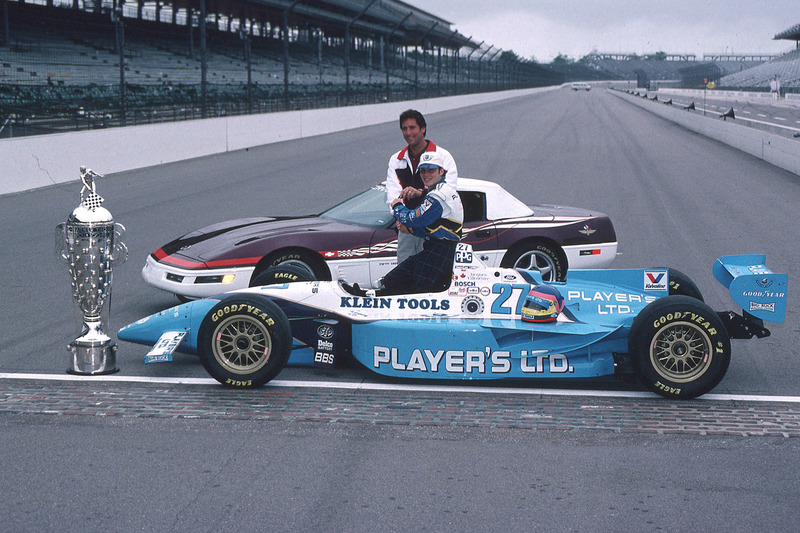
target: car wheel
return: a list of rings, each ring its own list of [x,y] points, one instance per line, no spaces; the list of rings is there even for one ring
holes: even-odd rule
[[[540,271],[544,281],[565,281],[567,273],[567,266],[566,259],[561,249],[556,246],[541,242],[533,242],[514,246],[508,251],[501,262],[501,266],[510,268]]]
[[[319,254],[305,250],[287,249],[283,249],[272,253],[266,257],[260,263],[254,277],[264,270],[281,265],[293,265],[305,270],[313,276],[312,280],[331,280],[331,276],[329,268]]]
[[[308,268],[291,262],[285,262],[273,267],[270,267],[253,277],[250,284],[251,287],[305,281],[315,281],[316,277]]]
[[[288,320],[282,310],[266,297],[257,295],[237,295],[222,300],[209,311],[199,329],[198,346],[202,363],[210,375],[226,386],[245,388],[261,386],[275,377],[285,365],[292,347],[292,336]]]
[[[677,270],[670,268],[669,271],[669,295],[684,295],[694,298],[703,302],[704,300],[700,290],[692,280],[688,276]]]
[[[668,398],[677,399],[690,399],[710,391],[723,379],[729,365],[731,349],[727,330],[715,311],[705,304],[692,297],[679,295],[663,297],[646,306],[633,322],[629,338],[629,349],[637,375],[644,385],[654,392]]]

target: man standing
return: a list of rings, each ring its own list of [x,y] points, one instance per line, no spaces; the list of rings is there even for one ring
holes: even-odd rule
[[[392,209],[392,202],[398,198],[402,199],[406,207],[412,209],[422,203],[424,184],[418,172],[418,166],[421,155],[426,152],[433,152],[439,154],[444,172],[444,181],[455,190],[457,183],[458,172],[454,159],[448,151],[426,139],[426,123],[422,114],[417,110],[409,109],[400,114],[400,127],[407,146],[392,156],[389,161],[387,175],[387,203]],[[410,228],[397,221],[398,237],[397,259],[399,264],[409,257],[422,251],[425,234],[418,235]]]

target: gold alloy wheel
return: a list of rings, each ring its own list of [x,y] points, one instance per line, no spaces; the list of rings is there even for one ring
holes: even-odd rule
[[[689,322],[675,322],[664,326],[654,335],[650,350],[650,360],[653,368],[663,377],[673,382],[682,383],[694,381],[707,371],[713,360],[711,340],[705,332],[694,324]]]
[[[213,332],[212,349],[214,357],[225,370],[235,374],[249,374],[259,370],[268,363],[272,352],[272,337],[264,324],[248,316],[234,315],[223,320]]]

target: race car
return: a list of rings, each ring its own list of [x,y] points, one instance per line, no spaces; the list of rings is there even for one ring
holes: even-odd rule
[[[153,346],[146,361],[168,361],[175,350],[198,354],[207,371],[222,384],[234,387],[257,387],[273,379],[286,364],[333,367],[354,362],[379,375],[407,378],[475,380],[512,378],[531,379],[575,379],[634,373],[651,390],[665,397],[689,399],[708,392],[721,381],[730,363],[731,339],[769,336],[763,321],[782,322],[785,316],[788,275],[772,273],[764,264],[763,254],[719,257],[712,270],[743,312],[716,312],[704,303],[698,287],[686,276],[670,268],[571,270],[565,282],[545,282],[537,270],[487,267],[468,244],[458,244],[452,282],[444,292],[386,296],[370,291],[364,296],[354,294],[340,281],[314,281],[277,284],[238,290],[216,298],[192,301],[157,313],[120,329],[118,339]],[[286,264],[281,268],[291,275],[298,267]]]
[[[159,248],[148,256],[141,274],[147,284],[177,294],[181,300],[214,296],[227,291],[277,282],[275,266],[286,264],[295,265],[305,271],[304,279],[339,280],[369,288],[396,265],[397,229],[386,202],[385,187],[375,186],[315,216],[241,219],[214,224],[183,236]],[[470,244],[488,265],[539,270],[545,280],[562,281],[568,268],[606,268],[616,257],[617,241],[613,225],[607,215],[582,209],[550,205],[527,206],[496,183],[459,177],[458,188],[464,208],[463,242]]]

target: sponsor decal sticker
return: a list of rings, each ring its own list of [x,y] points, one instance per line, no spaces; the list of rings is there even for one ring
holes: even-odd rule
[[[668,290],[668,278],[667,271],[663,270],[658,271],[644,271],[644,291],[664,291]]]
[[[499,350],[492,351],[489,346],[482,350],[413,349],[407,362],[402,362],[398,348],[375,345],[373,349],[373,366],[377,369],[391,367],[393,371],[422,372],[460,375],[474,373],[494,375],[504,375],[512,372],[512,367],[526,374],[558,374],[573,373],[574,369],[565,354],[522,350],[512,358],[511,351]]]
[[[322,339],[331,339],[334,334],[334,328],[329,325],[325,324],[321,325],[317,328],[317,335]]]

